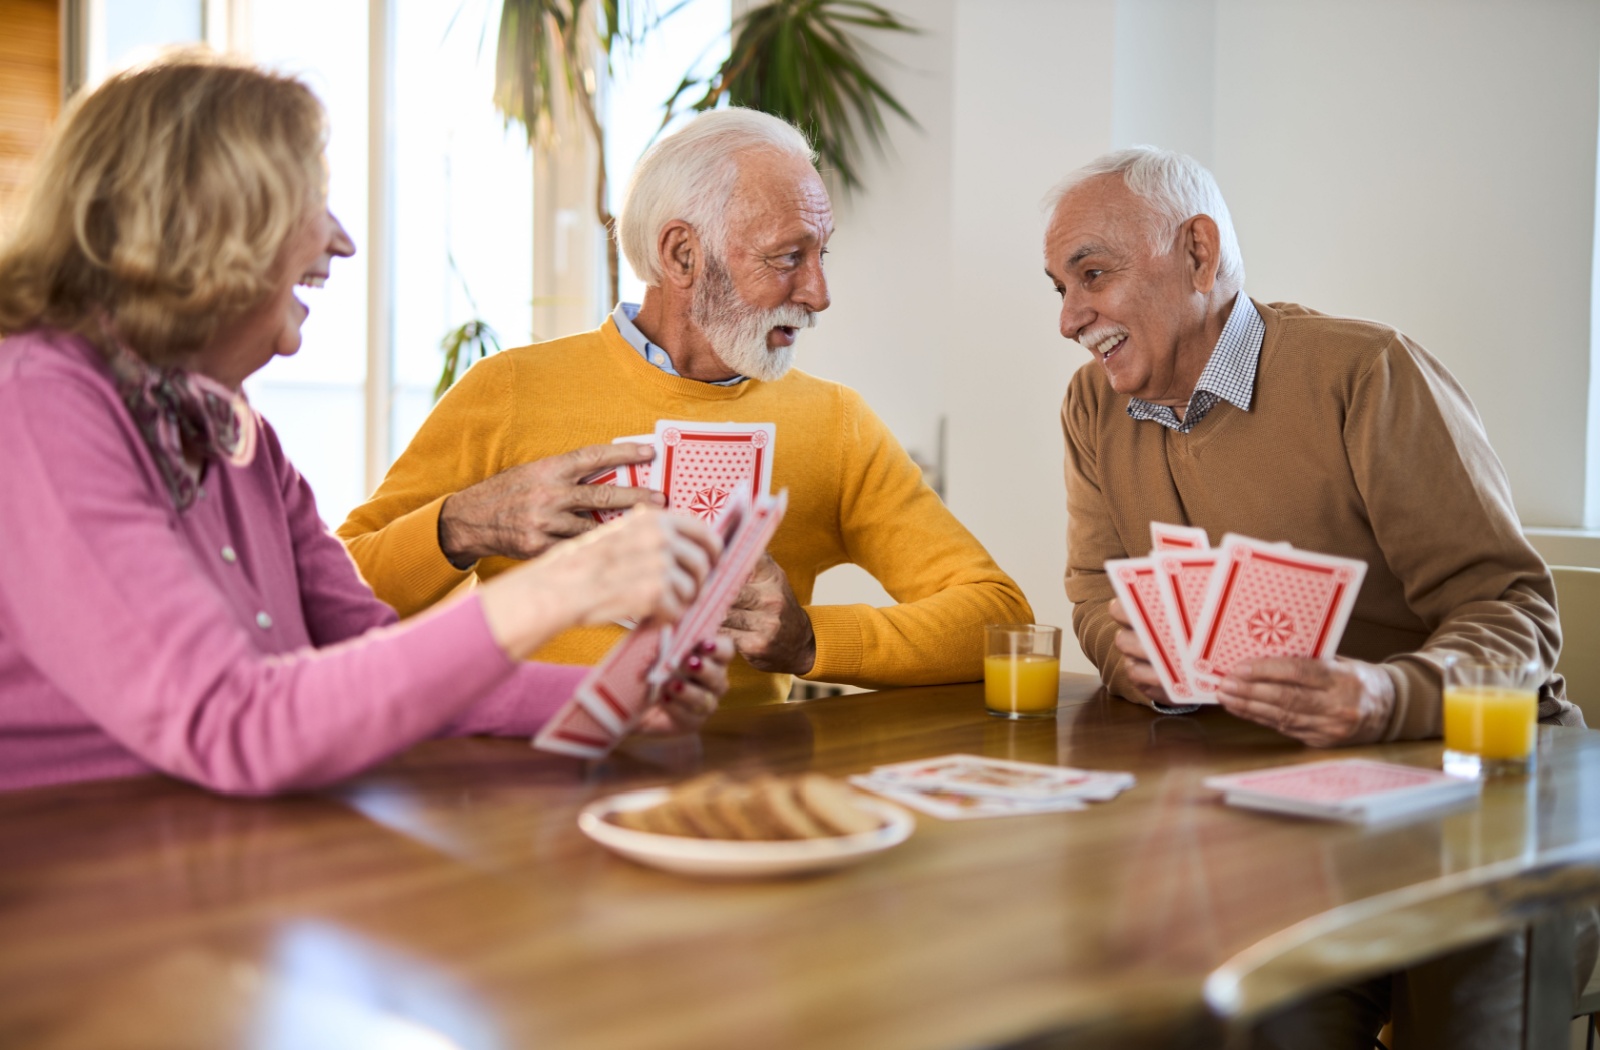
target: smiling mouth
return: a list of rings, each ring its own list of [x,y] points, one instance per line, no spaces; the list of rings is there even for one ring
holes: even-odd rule
[[[328,274],[306,273],[296,282],[296,286],[314,288],[319,289],[324,287],[328,276]]]
[[[1102,363],[1106,362],[1126,344],[1129,337],[1127,332],[1114,330],[1082,344],[1087,349],[1098,357]]]

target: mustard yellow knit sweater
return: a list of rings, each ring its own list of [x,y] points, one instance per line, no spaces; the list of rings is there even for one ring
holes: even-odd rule
[[[643,360],[608,321],[596,331],[504,352],[476,364],[439,403],[371,498],[337,530],[377,595],[407,617],[436,602],[473,573],[485,579],[515,564],[508,559],[486,559],[467,572],[456,571],[438,548],[437,519],[445,497],[513,466],[625,435],[650,433],[658,419],[775,423],[773,489],[789,489],[789,510],[770,548],[814,625],[818,654],[808,679],[882,688],[980,679],[983,623],[1031,621],[1032,611],[1019,589],[925,484],[919,469],[855,391],[793,370],[781,380],[721,387],[666,374]],[[898,606],[811,606],[815,576],[842,562],[858,564],[879,580]],[[568,631],[534,656],[560,663],[596,663],[623,633],[620,627]],[[789,676],[760,673],[739,659],[734,665],[728,707],[776,701],[788,694]]]

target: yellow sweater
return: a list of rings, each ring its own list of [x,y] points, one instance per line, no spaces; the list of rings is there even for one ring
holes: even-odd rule
[[[444,558],[437,541],[437,519],[445,497],[516,465],[622,436],[652,432],[657,419],[775,423],[773,490],[789,489],[789,508],[769,549],[813,622],[818,656],[807,678],[876,688],[976,680],[982,676],[982,624],[1031,621],[1032,612],[1020,590],[923,482],[919,468],[854,391],[795,370],[775,383],[755,380],[725,388],[666,374],[642,359],[609,321],[596,331],[504,352],[477,363],[440,402],[371,498],[337,530],[377,595],[407,617],[436,602],[473,573],[485,579],[516,564],[508,559],[486,559],[464,573]],[[900,605],[810,606],[816,575],[840,563],[856,563],[871,573]],[[542,661],[596,663],[623,633],[620,627],[568,631],[535,655]],[[735,662],[727,706],[779,701],[788,693],[789,676],[760,673],[740,659]]]

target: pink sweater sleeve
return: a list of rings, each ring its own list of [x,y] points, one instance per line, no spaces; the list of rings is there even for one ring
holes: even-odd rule
[[[46,374],[0,385],[0,447],[6,450],[0,481],[0,637],[120,745],[156,768],[222,792],[252,794],[318,786],[346,777],[417,741],[446,732],[528,732],[564,699],[581,670],[512,662],[494,645],[476,598],[463,601],[398,626],[369,593],[321,524],[296,566],[318,581],[303,592],[309,629],[335,644],[276,655],[261,652],[195,561],[196,553],[174,527],[172,507],[151,484],[108,390],[71,374]],[[289,525],[299,543],[316,514],[307,493]],[[341,595],[342,608],[329,607],[330,593]],[[354,629],[389,622],[365,634]]]

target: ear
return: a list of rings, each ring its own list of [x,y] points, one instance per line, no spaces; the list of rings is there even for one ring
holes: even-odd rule
[[[691,287],[698,276],[702,260],[701,244],[698,235],[692,226],[681,220],[672,220],[663,226],[658,236],[657,249],[663,284],[683,289]]]
[[[1203,295],[1209,294],[1214,288],[1220,263],[1220,234],[1216,222],[1208,215],[1200,214],[1187,221],[1180,243],[1186,253],[1194,290]]]

